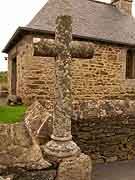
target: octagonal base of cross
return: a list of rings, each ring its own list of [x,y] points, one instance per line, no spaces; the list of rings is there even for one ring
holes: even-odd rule
[[[49,160],[52,161],[56,161],[58,162],[65,158],[70,157],[72,157],[80,154],[81,152],[80,148],[77,146],[75,142],[71,140],[69,141],[58,141],[52,140],[50,141],[46,144],[44,148],[44,152],[47,157],[49,157]]]

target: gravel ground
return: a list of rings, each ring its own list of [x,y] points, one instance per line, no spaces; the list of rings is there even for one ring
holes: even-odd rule
[[[93,167],[92,176],[92,180],[135,180],[135,160],[131,160],[133,161],[126,161],[116,162],[105,164],[100,164],[96,165]]]

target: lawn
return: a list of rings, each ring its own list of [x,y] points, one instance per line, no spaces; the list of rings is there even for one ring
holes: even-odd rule
[[[0,106],[0,123],[14,123],[22,121],[26,110],[26,107],[24,106]]]

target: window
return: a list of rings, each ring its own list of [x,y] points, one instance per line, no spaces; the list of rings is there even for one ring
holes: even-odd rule
[[[134,56],[134,51],[133,50],[129,50],[127,51],[126,62],[126,79],[135,79],[135,62],[134,59],[135,61]]]

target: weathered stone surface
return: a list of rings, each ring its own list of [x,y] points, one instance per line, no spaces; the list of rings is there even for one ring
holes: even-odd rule
[[[51,172],[47,171],[43,170],[45,171],[39,172],[33,172],[29,173],[29,172],[25,174],[22,175],[22,174],[17,177],[18,176],[14,177],[14,179],[12,180],[55,180],[56,176],[56,171],[49,171]]]
[[[121,160],[134,159],[135,153],[134,149],[135,145],[135,101],[133,100],[102,100],[96,101],[92,100],[90,101],[86,101],[78,102],[80,101],[73,102],[72,126],[72,132],[74,141],[78,144],[82,151],[91,156],[94,162],[100,163]],[[3,138],[3,142],[7,143],[2,135],[0,138]],[[52,128],[52,127],[51,122],[49,125]],[[42,141],[42,145],[46,142]],[[3,146],[4,148],[4,143]]]
[[[28,109],[26,113],[25,120],[26,127],[27,127],[31,135],[37,139],[39,143],[40,144],[48,142],[52,133],[52,115],[37,101],[35,101]]]
[[[135,153],[134,147],[135,147],[135,109],[135,101],[127,100],[103,100],[95,101],[91,100],[91,101],[74,102],[73,105],[72,128],[72,133],[74,141],[78,144],[82,151],[87,154],[90,155],[94,162],[110,162],[120,160],[134,159]]]
[[[36,42],[33,44],[34,48],[34,56],[52,57],[56,57],[58,54],[57,50],[58,46],[55,42],[55,40],[51,39],[42,39],[38,38],[39,40],[40,41]],[[93,44],[89,42],[85,42],[73,41],[72,40],[70,49],[72,58],[85,58],[90,59],[92,58],[94,53]],[[33,40],[34,42],[34,39]]]
[[[67,159],[63,160],[63,162],[61,162],[59,166],[56,180],[91,180],[91,174],[92,166],[91,161],[89,157],[89,156],[82,154],[78,157],[74,157]]]
[[[28,171],[24,169],[20,168],[11,168],[7,169],[1,171],[0,169],[0,177],[4,179],[1,180],[55,180],[56,176],[56,171],[55,169],[49,170],[50,169],[42,170],[38,170]]]
[[[57,51],[58,55],[55,62],[56,66],[56,74],[55,95],[56,101],[54,109],[54,115],[55,115],[53,123],[53,135],[57,138],[70,138],[71,140],[71,113],[72,109],[71,102],[72,102],[71,95],[71,71],[70,73],[71,67],[71,61],[70,44],[72,40],[72,18],[69,16],[58,16],[56,20],[56,37]]]
[[[53,126],[53,116],[49,113],[46,111],[44,111],[43,114],[43,118],[44,120],[37,132],[36,139],[38,139],[39,143],[39,144],[43,144],[47,143],[50,139],[52,134]]]
[[[28,126],[28,129],[30,132],[31,133],[34,135],[36,135],[39,128],[43,122],[42,116],[44,109],[42,105],[37,101],[36,101],[30,106],[29,106],[25,115],[25,121],[24,119],[26,126],[27,128]]]
[[[43,169],[47,168],[51,166],[51,164],[44,160],[40,148],[34,140],[33,140],[24,124],[25,123],[15,123],[17,124],[6,125],[0,125],[0,166],[1,168],[12,167],[23,167],[29,169]]]
[[[71,50],[70,50],[72,38],[72,17],[69,15],[61,15],[56,18],[56,30],[55,34],[56,34],[55,40],[57,45],[57,56],[55,62],[56,83],[55,86],[55,96],[56,102],[54,108],[53,130],[52,137],[51,135],[52,140],[48,142],[45,146],[44,151],[46,154],[54,159],[54,157],[59,161],[64,158],[67,157],[73,156],[80,153],[80,148],[72,141],[71,128],[71,120],[72,108],[71,87]],[[65,7],[67,7],[67,4],[70,4],[70,2],[65,0],[62,2],[65,3]]]

